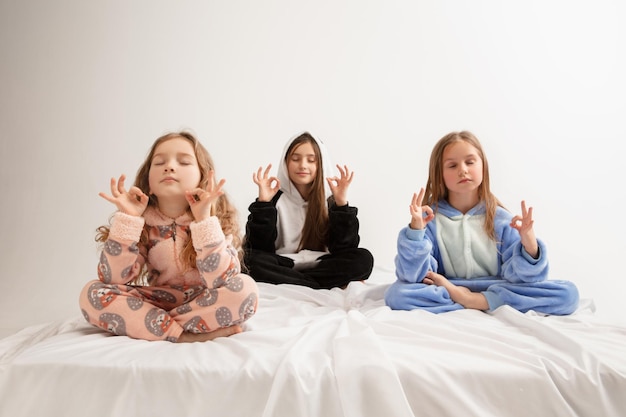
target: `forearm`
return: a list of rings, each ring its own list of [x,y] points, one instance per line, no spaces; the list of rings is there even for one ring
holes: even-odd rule
[[[359,225],[356,207],[344,206],[339,207],[335,205],[330,208],[329,213],[329,226],[328,247],[330,252],[334,252],[339,250],[358,247],[360,241],[360,237],[358,233],[359,229]]]
[[[502,254],[501,276],[508,282],[517,283],[526,283],[542,281],[548,278],[549,266],[545,251],[545,246],[539,239],[536,258],[532,257],[532,254],[528,253],[520,242],[512,246],[505,249]]]
[[[99,280],[107,284],[125,284],[131,281],[140,275],[144,262],[143,257],[135,250],[130,250],[130,247],[136,247],[135,243],[131,245],[108,240],[105,244],[105,248],[101,253],[100,259],[97,270]]]
[[[191,223],[190,228],[194,247],[196,251],[196,265],[204,281],[210,286],[219,277],[234,276],[240,272],[240,265],[236,251],[232,245],[232,236],[225,236],[217,217],[213,216],[205,220]]]
[[[98,277],[103,283],[124,284],[136,278],[141,272],[145,259],[139,247],[138,243],[143,229],[144,221],[143,217],[129,215],[119,212],[114,215],[110,231],[107,240],[104,244],[98,265]]]
[[[432,243],[422,235],[416,239],[408,228],[403,228],[399,233],[397,244],[397,254],[395,258],[396,275],[398,279],[408,282],[422,282],[428,271],[438,271],[438,264],[436,260],[432,255]]]
[[[277,233],[276,222],[277,224],[277,209],[270,203],[263,203],[255,202],[249,207],[250,213],[246,225],[246,233],[245,246],[251,248],[268,252],[274,252]]]
[[[481,293],[477,292],[465,291],[454,294],[449,291],[451,296],[452,300],[460,304],[466,309],[489,310],[489,305],[485,296]]]

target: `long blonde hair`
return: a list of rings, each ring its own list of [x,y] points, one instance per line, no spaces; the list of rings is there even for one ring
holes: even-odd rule
[[[440,139],[435,145],[431,153],[429,167],[429,176],[426,187],[425,192],[424,204],[429,205],[436,211],[438,201],[448,199],[448,190],[445,185],[443,177],[443,154],[446,147],[451,144],[459,141],[463,141],[474,147],[482,161],[483,169],[483,178],[482,182],[478,188],[478,200],[484,202],[486,211],[485,215],[484,230],[492,240],[496,240],[494,224],[497,206],[504,207],[501,203],[490,190],[489,168],[487,159],[484,151],[479,141],[471,132],[465,131],[451,132]]]
[[[187,140],[192,144],[200,172],[200,182],[198,187],[205,189],[208,185],[210,171],[214,169],[214,163],[209,153],[206,149],[192,133],[185,131],[168,133],[158,138],[153,144],[145,160],[137,172],[134,185],[141,189],[149,198],[148,206],[158,207],[157,197],[150,194],[149,185],[149,171],[155,151],[158,145],[168,140],[176,138],[182,138]],[[232,243],[238,254],[240,261],[242,257],[241,238],[236,208],[230,201],[225,192],[215,203],[215,214],[218,218],[225,235],[232,235]],[[189,238],[180,254],[180,260],[185,268],[196,268],[196,253],[191,240]],[[110,226],[100,226],[97,230],[96,241],[103,242],[107,240],[110,230]],[[147,245],[148,236],[145,227],[140,239],[140,245]],[[193,216],[190,209],[187,211]]]
[[[307,200],[308,204],[301,238],[298,250],[305,249],[323,251],[325,250],[328,242],[328,211],[325,190],[325,180],[324,176],[322,154],[317,142],[310,133],[304,132],[292,141],[285,154],[285,162],[287,165],[292,155],[299,146],[305,143],[309,143],[313,148],[315,154],[316,168],[316,175],[311,185],[311,189]]]

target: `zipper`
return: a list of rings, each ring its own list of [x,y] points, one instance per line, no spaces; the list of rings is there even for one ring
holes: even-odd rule
[[[176,266],[180,272],[181,270],[182,272],[182,267],[180,264],[179,259],[179,255],[177,249],[176,241],[177,227],[175,220],[174,220],[171,226],[172,230],[173,248],[174,258]]]

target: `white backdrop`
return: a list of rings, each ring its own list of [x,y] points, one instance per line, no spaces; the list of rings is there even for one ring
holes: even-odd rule
[[[536,234],[547,242],[553,277],[576,281],[584,298],[594,298],[599,314],[614,315],[624,311],[620,286],[626,276],[619,265],[626,255],[623,237],[626,75],[626,9],[622,1],[482,1],[316,0],[142,1],[0,0],[0,108],[2,212],[0,218],[0,330],[6,335],[24,326],[78,315],[77,296],[85,282],[96,277],[98,248],[94,240],[96,226],[106,223],[114,207],[96,195],[108,187],[109,178],[125,172],[132,180],[152,141],[165,132],[184,128],[194,130],[215,158],[218,176],[227,179],[227,191],[239,208],[242,226],[257,189],[250,176],[258,166],[277,162],[285,141],[305,129],[325,141],[335,162],[346,164],[356,172],[349,201],[359,208],[362,244],[374,253],[377,265],[392,268],[397,231],[409,221],[408,206],[412,193],[425,184],[430,149],[439,138],[452,130],[471,129],[483,143],[491,168],[493,192],[514,212],[523,198],[535,208]]]

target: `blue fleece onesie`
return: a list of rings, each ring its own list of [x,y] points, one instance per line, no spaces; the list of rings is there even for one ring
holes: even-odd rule
[[[428,224],[424,230],[414,230],[407,226],[400,231],[397,242],[397,252],[395,263],[397,281],[385,292],[385,302],[390,308],[401,310],[423,309],[436,313],[462,309],[461,305],[452,301],[445,287],[424,284],[422,281],[428,271],[434,271],[444,276],[453,284],[466,287],[475,292],[480,292],[487,298],[490,312],[502,305],[508,305],[522,312],[533,310],[544,314],[565,315],[576,311],[579,299],[578,290],[572,282],[561,280],[548,280],[548,263],[545,244],[538,239],[539,251],[538,259],[532,258],[522,246],[519,232],[510,225],[513,215],[501,207],[497,208],[495,222],[496,242],[487,238],[483,228],[485,213],[484,203],[480,203],[465,214],[457,210],[443,200],[438,203],[435,219]]]

